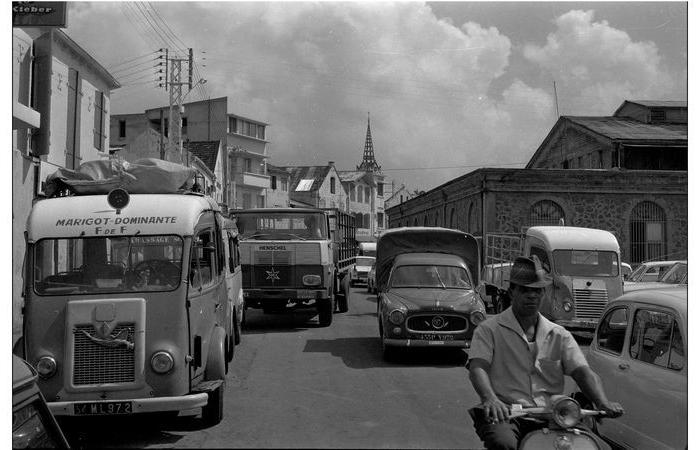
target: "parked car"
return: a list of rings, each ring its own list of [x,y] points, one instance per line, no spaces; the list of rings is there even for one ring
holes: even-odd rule
[[[35,448],[70,448],[54,417],[51,413],[36,383],[38,374],[26,361],[13,354],[12,359],[12,400],[13,404],[12,417],[12,443],[14,449]]]
[[[375,262],[375,257],[365,256],[357,256],[355,259],[355,263],[352,267],[350,271],[350,282],[351,286],[360,283],[367,283],[367,277],[370,270],[372,266]]]
[[[376,294],[377,293],[376,284],[376,262],[374,265],[373,263],[367,276],[367,291],[370,293]]]
[[[669,287],[658,290],[642,290],[623,295],[610,301],[604,312],[590,346],[587,358],[592,369],[597,372],[603,381],[609,399],[622,403],[626,414],[614,420],[603,420],[595,425],[596,432],[603,437],[624,448],[643,449],[678,449],[687,448],[688,417],[687,388],[688,377],[687,358],[688,339],[687,310],[687,287]]]
[[[435,227],[405,227],[385,231],[379,238],[377,249],[376,283],[378,291],[377,312],[380,339],[385,359],[392,360],[398,348],[439,346],[446,347],[468,348],[475,328],[485,317],[485,305],[476,290],[479,280],[479,258],[478,243],[474,237],[461,231]]]
[[[625,281],[625,286],[629,283],[644,282],[653,282],[660,281],[661,278],[669,268],[679,261],[675,260],[671,260],[667,261],[650,261],[641,263],[629,276]]]
[[[662,289],[666,288],[670,285],[687,285],[687,261],[678,261],[665,271],[662,277],[657,281],[629,283],[625,283],[624,288],[624,293],[647,289]]]
[[[633,271],[631,265],[627,263],[623,262],[621,262],[621,267],[623,278],[623,280],[628,280]]]

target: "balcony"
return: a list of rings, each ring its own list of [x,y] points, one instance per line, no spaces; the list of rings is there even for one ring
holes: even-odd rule
[[[266,189],[270,189],[270,177],[266,175],[258,174],[247,172],[243,172],[242,175],[241,184],[246,186],[259,188]]]

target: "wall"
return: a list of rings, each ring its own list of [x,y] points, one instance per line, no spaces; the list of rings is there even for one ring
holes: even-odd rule
[[[112,115],[110,118],[110,145],[114,146],[119,145],[128,145],[150,127],[145,114],[122,114],[120,115]],[[119,124],[122,120],[126,121],[125,138],[119,138]]]
[[[270,171],[269,173],[270,177],[275,176],[277,177],[277,188],[273,189],[271,188],[267,190],[267,207],[289,207],[289,176],[287,172],[277,171]],[[282,190],[282,180],[287,179],[287,190]]]

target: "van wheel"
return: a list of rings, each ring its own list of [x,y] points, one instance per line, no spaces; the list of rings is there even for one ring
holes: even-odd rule
[[[224,389],[224,384],[222,383],[218,388],[208,393],[208,401],[206,405],[202,407],[202,419],[206,426],[213,426],[218,424],[222,421],[223,417]]]
[[[237,316],[234,312],[234,344],[237,345],[241,343],[241,330],[243,322],[239,323],[237,320]]]
[[[205,381],[221,380],[225,380],[226,374],[228,370],[227,351],[226,347],[228,339],[222,327],[216,327],[211,336],[210,346],[207,358],[204,376]]]
[[[333,316],[333,299],[328,299],[320,302],[317,308],[319,320],[319,325],[322,327],[327,327],[331,325]]]

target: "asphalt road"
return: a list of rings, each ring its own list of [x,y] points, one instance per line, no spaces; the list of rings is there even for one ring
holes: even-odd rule
[[[331,327],[320,328],[313,313],[266,315],[256,310],[247,310],[247,325],[241,345],[237,346],[232,368],[228,375],[225,396],[223,421],[217,426],[204,428],[195,412],[175,418],[96,418],[65,421],[61,423],[73,448],[241,448],[483,448],[468,419],[467,409],[479,401],[470,384],[464,367],[467,357],[465,351],[431,348],[404,354],[402,359],[394,363],[383,362],[378,335],[375,298],[359,287],[352,289],[349,312],[335,315]]]

